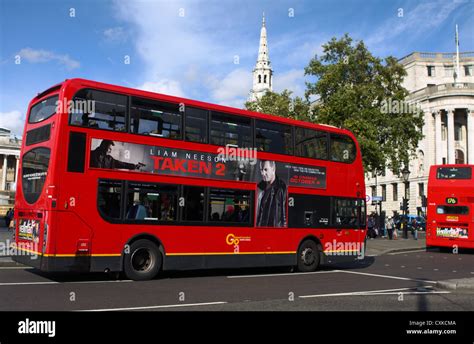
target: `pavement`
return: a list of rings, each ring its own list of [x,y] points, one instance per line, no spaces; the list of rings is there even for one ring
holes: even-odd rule
[[[403,239],[401,234],[401,232],[396,240],[389,240],[388,238],[378,237],[374,239],[367,239],[366,257],[375,257],[388,256],[399,253],[408,252],[421,252],[426,250],[425,233],[421,231],[418,234],[418,240],[415,240],[410,233],[408,239]],[[464,278],[462,279],[454,279],[437,281],[436,288],[444,289],[473,292],[474,290],[474,278]],[[21,267],[22,265],[13,261],[10,256],[5,256],[4,248],[8,242],[12,242],[12,232],[5,227],[0,227],[0,267]]]
[[[408,239],[403,239],[400,231],[397,239],[393,240],[389,240],[388,238],[378,237],[374,239],[367,239],[366,255],[371,256],[379,256],[395,252],[404,251],[424,250],[426,246],[425,233],[420,231],[418,234],[418,240],[415,240],[409,232]]]

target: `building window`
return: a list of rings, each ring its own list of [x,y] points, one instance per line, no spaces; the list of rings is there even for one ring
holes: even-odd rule
[[[458,149],[456,149],[455,152],[455,164],[464,164],[465,162],[464,152],[462,150]]]
[[[441,127],[441,137],[442,141],[446,141],[447,139],[447,127],[446,123],[442,122]]]
[[[398,201],[398,185],[397,183],[393,183],[392,186],[393,192],[393,196],[392,200],[394,201]]]
[[[465,65],[464,68],[465,72],[465,76],[473,76],[474,74],[474,65]]]
[[[435,66],[427,66],[427,73],[429,77],[433,77],[437,76],[435,74]]]
[[[264,75],[264,83],[267,83],[267,75]]]
[[[455,123],[454,127],[455,141],[462,141],[463,139],[462,131],[463,127],[462,124],[458,123]]]
[[[453,77],[454,73],[454,69],[452,65],[447,65],[449,66],[444,66],[444,71],[445,77]]]
[[[424,196],[424,183],[418,183],[419,192],[419,196],[421,197]]]
[[[408,199],[410,199],[410,184],[411,183],[407,182],[405,184],[405,197]]]
[[[271,122],[259,120],[256,120],[255,126],[256,134],[256,144],[257,150],[262,151],[280,154],[293,154],[293,144],[292,127],[287,125]]]
[[[371,186],[371,191],[372,197],[377,196],[377,190],[376,186]]]
[[[258,75],[258,83],[261,83],[261,75]]]
[[[382,193],[382,201],[386,201],[386,185],[382,185],[381,187],[382,191],[381,189]]]

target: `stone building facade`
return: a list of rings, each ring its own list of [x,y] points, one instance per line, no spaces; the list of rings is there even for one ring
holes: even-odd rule
[[[421,214],[425,210],[422,206],[422,196],[426,195],[429,170],[431,165],[438,164],[444,164],[465,163],[474,164],[474,52],[459,53],[459,74],[456,69],[456,53],[425,53],[415,52],[399,60],[407,72],[404,82],[404,86],[410,93],[407,102],[422,108],[425,123],[422,129],[424,137],[417,147],[415,156],[410,162],[408,167],[410,171],[408,182],[404,182],[402,176],[394,175],[388,170],[376,175],[372,172],[366,175],[367,196],[383,196],[382,208],[388,216],[392,215],[394,210],[400,212],[400,204],[405,194],[409,199],[409,214]],[[369,201],[368,212],[375,211],[375,207]]]

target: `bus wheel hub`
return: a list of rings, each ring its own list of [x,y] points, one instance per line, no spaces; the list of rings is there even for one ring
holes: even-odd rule
[[[314,263],[315,259],[313,250],[311,248],[307,248],[302,251],[301,258],[305,265],[311,265]]]
[[[142,248],[141,248],[133,252],[131,262],[132,260],[132,266],[135,271],[147,271],[152,267],[152,263],[153,263],[152,257],[148,249]]]

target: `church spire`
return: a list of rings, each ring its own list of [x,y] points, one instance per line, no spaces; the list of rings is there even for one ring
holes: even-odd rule
[[[269,62],[268,50],[267,39],[267,34],[265,24],[265,15],[263,12],[262,29],[261,27],[260,38],[259,51],[257,63],[258,65],[258,62]]]
[[[265,14],[263,13],[262,25],[260,33],[260,41],[259,45],[258,56],[255,68],[253,71],[253,86],[252,90],[250,94],[250,100],[254,101],[264,95],[268,91],[272,91],[272,77],[273,71],[271,70],[269,56],[267,40],[267,35],[265,18]]]

